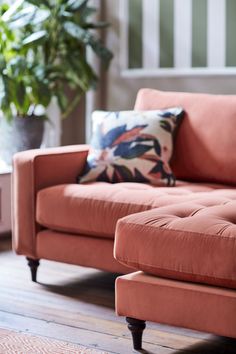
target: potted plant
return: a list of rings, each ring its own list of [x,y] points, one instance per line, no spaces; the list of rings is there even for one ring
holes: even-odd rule
[[[76,106],[83,93],[95,85],[98,79],[95,72],[86,59],[86,48],[90,47],[100,58],[106,69],[112,57],[112,53],[103,45],[100,39],[95,36],[93,29],[106,27],[107,23],[90,21],[91,16],[96,12],[95,8],[89,6],[88,0],[16,0],[10,5],[8,0],[1,2],[0,9],[0,110],[4,118],[11,122],[11,132],[15,145],[15,151],[39,147],[42,140],[44,122],[47,118],[46,110],[53,97],[56,97],[62,117],[66,117]],[[65,87],[70,89],[70,99],[66,96]]]

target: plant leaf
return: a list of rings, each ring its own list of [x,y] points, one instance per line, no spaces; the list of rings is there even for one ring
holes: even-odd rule
[[[26,2],[34,5],[38,7],[39,5],[40,7],[39,0],[26,0]],[[51,8],[49,1],[45,0],[40,0],[42,4],[48,8]]]
[[[79,85],[83,90],[84,92],[88,90],[91,87],[95,87],[97,81],[97,77],[91,66],[87,63],[86,58],[85,56],[81,56],[81,54],[75,52],[73,56],[69,56],[67,57],[68,63],[72,64],[71,65],[71,69],[75,72],[77,72],[77,76],[79,77]]]
[[[3,22],[8,22],[9,20],[12,16],[18,9],[23,4],[24,0],[16,0],[18,1],[14,1],[14,2],[9,8],[2,16],[2,18],[1,18]]]
[[[35,25],[39,24],[43,22],[49,18],[51,14],[49,10],[38,9],[35,14],[33,19],[32,20],[31,25]]]
[[[62,112],[66,111],[66,110],[68,106],[68,100],[64,92],[58,90],[56,93],[56,95],[59,107]]]
[[[3,0],[0,6],[0,75],[0,108],[6,112],[18,110],[19,114],[31,114],[36,104],[46,106],[53,95],[57,96],[62,112],[67,114],[74,105],[78,103],[79,96],[93,86],[97,82],[96,72],[86,59],[86,46],[89,46],[100,52],[101,60],[106,60],[106,55],[101,54],[101,41],[94,36],[92,30],[90,34],[89,28],[102,27],[107,24],[90,20],[86,23],[88,17],[98,10],[87,5],[89,0],[11,0],[8,6],[8,0]],[[71,90],[71,95],[67,101],[65,91],[67,85]]]
[[[26,92],[25,86],[23,82],[21,81],[20,81],[17,88],[16,93],[16,99],[15,103],[18,110],[19,110],[24,107]]]
[[[89,40],[90,34],[82,28],[74,23],[70,21],[66,21],[63,25],[63,26],[65,30],[68,34],[82,42],[82,43],[87,44],[89,43]]]
[[[95,29],[106,28],[110,26],[110,23],[104,21],[101,21],[97,22],[91,22],[91,23],[89,22],[85,23],[84,27],[90,29]]]
[[[92,48],[96,55],[102,59],[106,69],[108,66],[110,62],[113,57],[113,55],[111,51],[105,47],[101,41],[102,40],[96,39],[91,35],[89,39],[89,44]]]
[[[62,12],[61,10],[61,16],[68,19],[69,18],[73,17],[73,14],[67,11],[63,10]]]
[[[81,9],[81,8],[87,4],[88,0],[69,0],[67,6],[68,10],[73,11],[77,11]]]
[[[22,42],[24,46],[34,44],[32,43],[36,44],[37,42],[37,44],[43,40],[44,40],[47,35],[47,32],[45,30],[41,30],[41,31],[36,32],[25,38]]]
[[[36,79],[34,83],[31,83],[32,88],[32,92],[34,96],[34,103],[36,104],[40,104],[46,107],[48,106],[51,100],[52,96],[52,91],[49,89],[48,85],[45,84],[41,81],[37,80]]]
[[[80,41],[86,45],[90,45],[93,50],[103,61],[105,65],[105,67],[108,67],[110,61],[113,57],[113,54],[102,44],[101,40],[96,38],[90,33],[86,30],[81,27],[70,21],[66,21],[63,26],[66,32],[73,37],[78,39]]]
[[[92,7],[87,6],[81,9],[81,17],[85,20],[89,17],[95,13],[96,13],[97,9],[98,8]]]
[[[36,10],[35,6],[31,5],[30,5],[26,8],[24,8],[16,13],[9,21],[9,25],[11,29],[21,28],[31,24],[32,19],[33,20]]]
[[[16,56],[10,60],[7,65],[7,71],[10,77],[18,79],[23,75],[24,75],[26,70],[26,65],[25,58],[24,58],[21,56]]]
[[[5,69],[6,65],[6,62],[4,57],[1,53],[0,55],[0,72],[1,72]]]

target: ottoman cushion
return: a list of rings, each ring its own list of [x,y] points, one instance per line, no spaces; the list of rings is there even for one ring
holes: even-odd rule
[[[236,229],[236,201],[218,200],[218,205],[205,207],[204,201],[199,198],[198,202],[176,204],[131,215],[119,220],[117,224],[115,246],[115,258],[122,263],[142,271],[162,277],[188,281],[204,283],[232,288],[236,288],[236,259],[235,255]]]

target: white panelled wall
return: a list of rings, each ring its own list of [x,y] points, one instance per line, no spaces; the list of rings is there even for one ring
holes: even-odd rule
[[[191,49],[192,29],[191,19],[192,7],[192,2],[188,0],[175,0],[174,3],[174,64],[175,68],[191,68],[191,55],[192,47]]]
[[[159,28],[157,19],[159,14],[158,15],[159,5],[159,0],[143,0],[143,23],[142,40],[146,47],[143,50],[143,67],[146,69],[151,68],[153,69],[159,66],[160,51],[160,47],[158,41],[159,35]]]
[[[208,66],[213,68],[220,67],[225,67],[225,36],[226,38],[225,29],[226,25],[225,20],[226,22],[225,0],[208,0],[207,4],[208,4],[207,12],[208,16],[208,29],[207,33],[208,53]]]
[[[128,14],[127,10],[128,4],[128,0],[106,0],[107,12],[107,18],[112,26],[108,30],[107,44],[114,54],[114,58],[108,74],[107,85],[107,109],[111,110],[132,109],[134,104],[137,91],[142,87],[148,87],[162,90],[217,93],[230,94],[236,94],[236,77],[234,68],[217,68],[219,75],[214,71],[209,68],[203,68],[192,70],[192,68],[184,69],[176,75],[173,71],[170,74],[170,69],[155,70],[145,69],[140,70],[138,69],[127,70],[128,66],[128,30],[127,26],[128,20]],[[221,6],[226,0],[210,0],[208,3],[209,8],[216,8]],[[216,16],[212,13],[208,14],[208,26],[211,20],[211,16]],[[219,49],[217,40],[214,50]],[[186,17],[186,11],[190,11],[188,4],[185,10]],[[223,6],[223,12],[218,10],[222,15],[225,11]],[[189,32],[187,41],[189,42],[190,34]],[[183,4],[186,0],[180,0]],[[155,44],[151,37],[150,41]],[[187,0],[190,4],[191,0]],[[221,23],[218,27],[222,27]],[[208,9],[208,12],[213,10]],[[217,21],[220,21],[218,16]],[[147,47],[150,48],[150,43]]]
[[[128,40],[129,36],[130,24],[129,19],[132,18],[132,13],[130,13],[129,0],[119,0],[120,6],[120,14],[119,18],[120,30],[120,40],[121,74],[125,77],[145,77],[160,76],[220,74],[227,75],[236,74],[236,67],[229,66],[225,71],[226,63],[226,50],[227,34],[226,29],[227,15],[226,10],[227,0],[205,0],[206,7],[205,11],[207,15],[206,20],[206,32],[203,37],[206,37],[207,46],[206,50],[207,54],[207,62],[205,66],[199,67],[193,67],[192,63],[193,49],[193,29],[192,25],[195,14],[192,10],[194,5],[201,0],[173,0],[172,5],[174,13],[173,20],[173,40],[174,54],[173,67],[166,68],[160,65],[160,28],[162,19],[160,15],[160,5],[167,4],[162,0],[143,0],[132,3],[139,8],[141,2],[142,14],[142,23],[136,23],[137,28],[135,32],[141,31],[140,37],[142,38],[142,59],[140,67],[129,67],[130,57],[132,54],[129,49],[129,45]],[[168,18],[166,19],[167,25],[172,21]],[[235,15],[228,12],[228,16],[236,16]],[[199,13],[199,24],[201,19],[201,13]],[[133,51],[133,55],[138,54]]]

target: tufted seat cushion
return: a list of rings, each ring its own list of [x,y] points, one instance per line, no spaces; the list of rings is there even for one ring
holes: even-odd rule
[[[211,207],[210,199],[198,196],[198,200],[190,202],[172,205],[128,216],[118,221],[116,230],[115,253],[115,258],[122,263],[142,271],[162,277],[188,281],[204,283],[232,288],[236,288],[236,201],[228,201],[223,192],[220,199],[219,192],[215,191],[211,193],[218,195]]]
[[[178,181],[176,187],[158,187],[146,184],[136,183],[123,183],[111,184],[104,182],[98,182],[81,185],[73,184],[59,185],[43,189],[37,193],[36,212],[36,219],[39,224],[56,231],[63,231],[68,233],[81,234],[99,237],[103,237],[114,238],[115,229],[117,220],[130,214],[136,213],[167,205],[189,201],[194,201],[199,199],[204,200],[204,205],[213,205],[216,203],[223,203],[236,198],[236,189],[233,190],[221,185],[212,184],[190,183]]]

